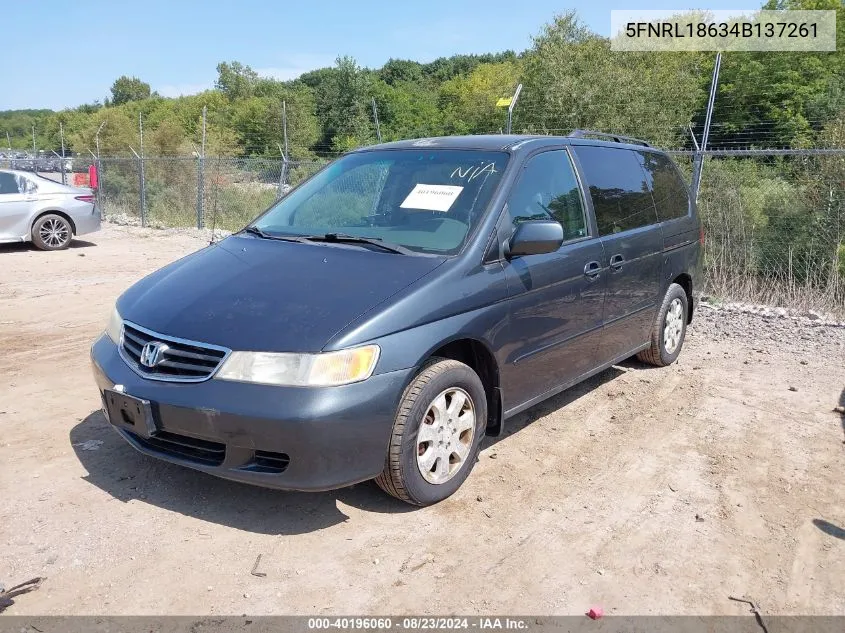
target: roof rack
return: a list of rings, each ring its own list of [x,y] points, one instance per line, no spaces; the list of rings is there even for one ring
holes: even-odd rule
[[[604,133],[590,130],[577,129],[570,133],[568,137],[576,138],[597,137],[599,138],[612,140],[616,142],[640,145],[647,147],[652,147],[647,141],[630,137],[613,134]]]

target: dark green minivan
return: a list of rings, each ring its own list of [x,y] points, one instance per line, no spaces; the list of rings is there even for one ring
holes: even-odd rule
[[[634,139],[579,133],[569,136],[475,136],[410,140],[363,148],[344,155],[281,198],[243,230],[167,266],[136,283],[118,299],[109,326],[91,349],[94,372],[108,420],[127,442],[145,454],[230,479],[279,489],[326,490],[373,479],[387,492],[414,505],[432,504],[453,494],[470,473],[485,434],[500,434],[511,416],[634,354],[650,364],[668,365],[678,357],[694,310],[702,235],[695,207],[678,169],[666,154]]]

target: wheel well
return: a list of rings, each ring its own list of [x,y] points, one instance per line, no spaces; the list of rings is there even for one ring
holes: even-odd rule
[[[487,434],[496,435],[500,434],[502,427],[502,416],[498,365],[493,355],[484,344],[472,339],[459,339],[444,345],[433,352],[430,356],[447,358],[461,362],[472,368],[480,378],[484,387],[487,398],[488,419],[487,424]]]
[[[675,278],[672,282],[681,286],[684,290],[687,296],[688,310],[687,322],[690,323],[692,320],[694,303],[693,300],[693,292],[691,276],[685,273],[682,273]]]
[[[36,222],[45,215],[52,214],[60,216],[67,220],[71,226],[72,232],[75,236],[76,232],[75,224],[70,216],[66,213],[60,210],[53,209],[43,211],[36,216],[33,220],[30,227],[30,233]]]

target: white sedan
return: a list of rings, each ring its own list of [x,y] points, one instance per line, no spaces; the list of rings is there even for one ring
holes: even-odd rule
[[[92,191],[88,189],[67,186],[32,173],[13,170],[0,170],[0,243],[32,241],[41,250],[58,250],[67,248],[73,237],[98,231],[101,224],[101,214]]]

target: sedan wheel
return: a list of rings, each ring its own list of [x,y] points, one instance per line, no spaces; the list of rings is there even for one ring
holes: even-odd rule
[[[48,214],[38,219],[34,225],[32,231],[32,241],[40,250],[60,250],[68,247],[73,235],[72,227],[67,219],[57,214]]]
[[[463,389],[449,388],[440,393],[429,406],[417,433],[417,464],[424,479],[432,484],[442,484],[450,480],[464,465],[473,445],[476,417],[472,399]]]

